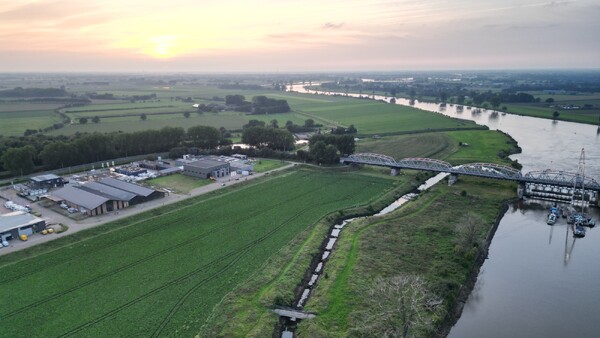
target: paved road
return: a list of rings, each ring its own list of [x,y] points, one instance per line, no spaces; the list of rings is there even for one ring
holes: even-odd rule
[[[91,217],[78,221],[72,219],[47,208],[45,208],[36,203],[31,204],[32,210],[41,214],[48,224],[56,224],[61,223],[69,226],[69,230],[59,234],[55,233],[46,235],[38,234],[31,235],[28,240],[24,242],[17,239],[10,240],[10,247],[0,248],[0,256],[20,250],[64,236],[113,221],[122,218],[137,214],[154,208],[173,203],[192,197],[204,194],[249,180],[251,180],[261,177],[270,172],[283,170],[293,166],[296,164],[288,164],[288,165],[263,173],[259,173],[248,176],[237,176],[238,180],[234,178],[221,178],[217,182],[191,190],[189,194],[170,194],[164,198],[151,201],[113,212]],[[16,203],[23,205],[28,204],[27,200],[17,196],[15,191],[6,187],[0,193],[0,197],[4,198],[1,204],[4,205],[4,199],[12,200]]]

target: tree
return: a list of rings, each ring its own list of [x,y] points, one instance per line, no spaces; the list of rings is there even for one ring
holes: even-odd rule
[[[554,111],[552,117],[553,115],[553,119],[556,120],[560,115],[561,114],[557,111]]]
[[[364,299],[366,310],[352,312],[350,322],[355,324],[350,330],[350,336],[387,337],[398,337],[433,336],[434,326],[431,311],[431,304],[438,304],[442,302],[431,293],[427,283],[422,277],[410,275],[400,275],[386,278],[377,277],[371,286],[366,290]],[[433,310],[441,313],[443,310],[438,307]]]
[[[308,128],[313,128],[314,126],[314,120],[312,119],[307,119],[306,121],[305,119],[304,126]],[[289,122],[291,122],[290,120]]]
[[[440,92],[440,98],[442,102],[446,102],[448,97],[448,94],[445,92]]]
[[[228,105],[243,105],[245,102],[245,97],[242,95],[226,95],[225,99],[225,103]]]
[[[479,240],[479,236],[480,230],[484,222],[481,218],[473,214],[468,213],[460,219],[455,228],[456,240],[455,238],[456,250],[468,254],[475,250],[479,250],[483,246]]]
[[[100,118],[99,116],[95,116],[92,118],[92,122],[96,124],[100,122]]]
[[[267,124],[263,121],[261,121],[253,119],[246,124],[244,125],[243,126],[244,129],[252,127],[259,126],[263,127]]]
[[[86,117],[80,117],[79,119],[79,123],[82,124],[87,124],[88,120]]]
[[[328,145],[323,141],[318,141],[310,146],[310,153],[313,158],[317,163],[321,164],[331,164],[336,163],[339,159],[336,146],[330,144]]]
[[[501,102],[501,100],[499,96],[495,95],[492,98],[491,96],[490,102],[493,108],[496,109],[500,106]]]
[[[203,149],[212,149],[216,148],[219,144],[221,140],[221,133],[216,128],[208,126],[196,126],[188,128],[187,135],[188,140],[192,142],[192,146],[197,147]]]
[[[553,103],[555,100],[551,97],[547,99],[544,101],[547,103]]]
[[[275,119],[274,119],[270,121],[270,126],[273,128],[277,128],[275,129],[279,128],[278,123],[279,122]]]
[[[183,113],[183,115],[185,118],[189,118],[190,116],[190,112],[187,112],[187,111]]]
[[[140,115],[140,119],[143,121],[144,121],[148,118],[147,117],[145,113],[143,113]]]
[[[10,148],[4,151],[1,158],[4,168],[9,171],[14,175],[24,175],[33,172],[34,168],[33,157],[35,153],[35,149],[32,145],[28,145],[23,147],[17,148]]]

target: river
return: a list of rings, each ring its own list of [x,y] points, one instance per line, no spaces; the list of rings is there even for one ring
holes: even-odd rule
[[[574,239],[568,231],[566,221],[562,219],[552,227],[545,223],[550,203],[529,201],[525,203],[515,203],[503,217],[490,246],[488,259],[484,262],[473,291],[468,298],[461,317],[449,333],[450,338],[480,337],[598,337],[600,330],[600,305],[600,266],[596,260],[600,255],[600,225],[587,231],[585,238]],[[505,132],[515,139],[523,151],[510,157],[518,160],[523,166],[522,173],[548,169],[576,172],[581,149],[585,147],[586,175],[600,181],[600,138],[596,126],[492,112],[488,110],[480,113],[465,108],[462,112],[457,112],[456,106],[441,107],[436,103],[416,102],[413,107],[450,116],[474,121],[491,129]],[[600,209],[590,208],[591,216],[599,222],[600,218]],[[291,88],[295,91],[307,93],[301,85]],[[397,99],[396,104],[409,105],[409,100]],[[376,95],[375,99],[390,101],[385,97]]]

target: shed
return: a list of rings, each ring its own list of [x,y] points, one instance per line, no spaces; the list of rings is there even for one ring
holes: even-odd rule
[[[46,222],[42,219],[21,211],[17,211],[6,214],[0,215],[0,237],[4,242],[18,237],[22,235],[30,236],[32,234],[46,229]]]
[[[31,184],[34,189],[47,188],[51,188],[62,187],[65,183],[62,177],[58,176],[54,174],[47,174],[43,175],[35,176],[29,179]]]

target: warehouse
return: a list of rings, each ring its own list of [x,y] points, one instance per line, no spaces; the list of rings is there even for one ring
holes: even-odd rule
[[[49,199],[66,204],[68,207],[78,209],[80,212],[85,213],[90,216],[100,215],[113,210],[115,206],[113,202],[109,198],[92,193],[77,187],[67,186],[53,192],[52,193]]]
[[[155,199],[164,197],[165,193],[164,192],[152,189],[135,184],[108,177],[110,178],[105,178],[99,181],[101,184],[105,185],[135,194],[136,196],[129,201],[129,205],[133,205],[148,201]]]
[[[201,178],[208,178],[212,177],[217,178],[228,176],[230,173],[230,164],[226,162],[208,159],[201,159],[196,161],[189,163],[183,165],[184,169],[183,174],[190,176]]]
[[[86,191],[109,199],[109,200],[113,201],[113,205],[112,209],[115,210],[121,209],[129,206],[131,201],[136,197],[136,194],[126,191],[107,185],[96,182],[89,182],[76,188],[82,189]]]
[[[0,239],[3,241],[8,241],[15,238],[19,238],[23,235],[28,236],[46,229],[46,225],[45,220],[34,216],[28,213],[20,211],[17,211],[6,214],[0,215]]]

